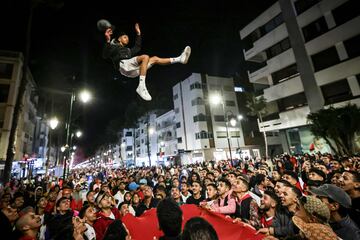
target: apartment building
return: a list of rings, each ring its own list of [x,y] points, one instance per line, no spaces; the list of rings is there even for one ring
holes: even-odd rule
[[[244,47],[243,52],[245,60],[256,64],[256,68],[248,72],[250,82],[254,84],[255,88],[261,91],[268,104],[268,114],[259,125],[260,131],[279,133],[284,151],[297,153],[314,151],[313,147],[316,140],[321,152],[327,152],[331,150],[322,139],[314,139],[308,128],[307,115],[324,107],[332,106],[337,107],[343,106],[349,103],[360,105],[360,44],[360,27],[360,11],[355,0],[279,0],[250,23],[240,30],[240,36]]]
[[[6,157],[6,153],[8,146],[8,142],[12,121],[15,103],[17,98],[18,90],[22,75],[23,56],[20,52],[0,51],[0,162],[1,160],[0,168],[3,168]],[[24,96],[22,112],[19,119],[15,142],[15,155],[14,160],[17,161],[25,159],[29,159],[33,157],[34,149],[34,140],[35,128],[37,120],[36,118],[37,110],[38,98],[35,93],[36,85],[30,71],[27,71],[28,83]]]
[[[177,84],[173,88],[173,97],[176,127],[176,133],[178,145],[178,151],[182,158],[183,164],[213,160],[230,159],[231,156],[233,159],[246,156],[259,155],[259,149],[251,149],[245,146],[243,134],[241,126],[241,121],[235,121],[239,115],[237,99],[235,93],[233,79],[229,78],[211,76],[204,74],[194,73],[183,81]],[[218,105],[213,100],[217,98]]]

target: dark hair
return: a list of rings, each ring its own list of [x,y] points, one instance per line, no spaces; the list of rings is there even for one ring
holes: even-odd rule
[[[266,176],[263,174],[257,174],[255,177],[254,181],[255,185],[257,185],[264,181],[265,181]]]
[[[269,196],[270,196],[270,198],[274,200],[276,203],[276,205],[279,205],[281,202],[280,198],[278,197],[274,191],[266,190],[265,189],[264,194],[265,194]]]
[[[214,188],[215,189],[217,189],[217,187],[214,183],[210,183],[206,185],[206,187],[210,186]]]
[[[118,207],[118,210],[120,210],[122,206],[126,204],[129,205],[131,204],[128,202],[123,201],[123,202],[120,203]]]
[[[182,211],[175,201],[169,198],[164,198],[166,199],[161,200],[158,205],[157,208],[157,216],[160,228],[164,232],[165,236],[171,237],[175,237],[179,235],[180,235],[181,231],[182,221]]]
[[[85,204],[81,209],[79,212],[78,216],[82,219],[84,218],[86,210],[90,207],[92,206],[89,204]]]
[[[285,185],[284,186],[290,187],[291,186],[292,186],[290,182],[284,179],[279,179],[281,180],[276,181],[281,183]]]
[[[212,225],[204,219],[200,217],[193,217],[187,221],[184,227],[183,233],[182,236],[182,240],[218,240],[218,237],[216,232]]]
[[[92,190],[89,190],[86,195],[87,198],[88,196],[91,192],[96,192]]]
[[[354,183],[355,182],[360,182],[360,174],[358,172],[354,171],[344,171],[350,173],[352,175]]]
[[[67,200],[69,199],[65,197],[61,197],[56,203],[56,208],[58,208],[62,200],[63,202],[63,200]]]
[[[283,175],[288,175],[295,179],[297,181],[299,181],[298,176],[296,172],[289,170],[285,170],[287,171],[284,171]]]
[[[229,180],[225,178],[221,178],[217,181],[220,182],[222,182],[226,184],[226,187],[227,185],[230,189],[231,188],[231,184]]]
[[[103,240],[125,240],[128,234],[124,226],[123,225],[121,220],[117,219],[116,219],[109,225],[105,233]]]
[[[299,198],[302,196],[302,192],[295,186],[291,185],[292,186],[287,186],[294,192],[298,199]]]

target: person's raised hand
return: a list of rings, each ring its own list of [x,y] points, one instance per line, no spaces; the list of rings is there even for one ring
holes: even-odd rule
[[[113,33],[112,29],[110,28],[108,28],[105,32],[105,34],[104,32],[107,42],[110,42],[111,38],[111,36]]]
[[[138,23],[136,23],[135,26],[135,30],[137,35],[141,35],[141,32],[140,27]]]

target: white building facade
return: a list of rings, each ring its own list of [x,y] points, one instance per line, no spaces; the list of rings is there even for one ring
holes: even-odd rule
[[[203,74],[194,73],[183,81],[177,84],[173,88],[173,97],[176,127],[176,133],[178,145],[178,150],[183,164],[214,160],[230,159],[231,156],[233,159],[241,157],[236,150],[241,149],[243,154],[250,156],[251,151],[245,146],[242,131],[241,124],[238,120],[233,126],[229,124],[230,120],[239,116],[239,112],[232,78],[227,78],[210,76]],[[217,105],[210,103],[210,99],[214,96],[220,97],[221,102]]]
[[[298,0],[280,0],[274,4],[241,30],[240,36],[244,44],[244,56],[246,61],[257,63],[258,67],[248,73],[250,82],[263,89],[263,95],[268,103],[268,111],[273,117],[258,124],[260,131],[275,132],[280,132],[283,150],[298,153],[310,152],[315,140],[308,129],[307,115],[324,107],[330,106],[339,107],[351,103],[360,105],[360,44],[360,27],[360,12],[355,0],[318,0],[314,1]],[[323,147],[322,152],[331,151],[322,143]]]

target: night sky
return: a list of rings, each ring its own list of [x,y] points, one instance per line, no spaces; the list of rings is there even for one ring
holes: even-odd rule
[[[161,97],[164,108],[172,108],[172,86],[194,72],[223,76],[233,76],[245,71],[239,34],[239,30],[272,4],[274,1],[253,0],[229,1],[223,0],[211,1],[189,0],[125,1],[91,1],[75,0],[71,1],[43,0],[51,4],[41,4],[34,11],[30,56],[30,68],[39,87],[46,87],[68,91],[74,88],[88,87],[94,94],[94,100],[86,106],[76,103],[74,107],[75,125],[84,130],[84,136],[79,143],[88,155],[103,141],[106,128],[113,119],[124,120],[127,107],[131,102],[152,108],[152,103],[146,103],[138,97],[135,91],[139,79],[124,78],[113,69],[112,65],[101,58],[104,37],[96,28],[97,20],[105,18],[118,28],[129,34],[131,46],[135,35],[134,25],[137,21],[140,25],[143,41],[141,54],[156,55],[160,57],[169,57],[178,56],[186,45],[190,45],[193,52],[187,65],[176,64],[168,66],[155,66],[148,72],[147,83],[149,91],[155,101]],[[23,51],[26,40],[26,30],[29,0],[6,0],[0,2],[1,16],[1,28],[0,49],[4,50]],[[62,120],[66,118],[69,98],[62,96],[54,96],[55,112],[59,113]]]

